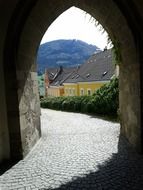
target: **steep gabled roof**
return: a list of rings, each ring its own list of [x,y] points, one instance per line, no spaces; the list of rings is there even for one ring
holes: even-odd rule
[[[74,67],[68,68],[63,68],[61,67],[59,72],[58,73],[56,77],[50,85],[51,86],[58,86],[62,85],[67,78],[71,76],[70,75],[74,72],[76,71],[74,70],[78,69]]]
[[[54,80],[56,76],[59,71],[59,68],[48,68],[47,70],[46,68],[46,73],[49,79],[49,81],[53,81]]]
[[[83,82],[102,81],[107,81],[111,79],[115,72],[115,66],[113,63],[113,54],[111,49],[109,50],[105,50],[102,52],[97,53],[91,56],[84,64],[79,67],[75,67],[65,68],[62,67],[58,68],[51,68],[46,71],[48,74],[50,82],[51,80],[50,86],[59,86],[63,84],[64,83],[72,83]]]
[[[113,75],[114,75],[115,71],[115,66],[113,63],[113,55],[111,49],[110,50],[106,50],[102,52],[100,52],[91,56],[83,65],[81,65],[80,69],[75,72],[68,77],[65,81],[65,83],[71,83],[84,82],[99,81],[103,81],[110,80]]]

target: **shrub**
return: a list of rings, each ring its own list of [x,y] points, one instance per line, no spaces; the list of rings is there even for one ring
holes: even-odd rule
[[[111,79],[110,83],[104,85],[93,94],[95,95],[89,96],[83,96],[63,97],[49,97],[41,99],[41,107],[46,108],[69,111],[86,113],[97,114],[111,116],[117,116],[117,112],[119,105],[119,98],[118,79],[116,78],[112,78],[114,79]]]
[[[119,106],[119,96],[118,79],[116,78],[112,78],[114,79],[111,79],[110,83],[106,84],[96,91],[95,95],[94,93],[95,100],[96,104],[95,102],[96,107],[95,110],[96,108],[96,113],[102,114],[113,115],[117,115],[117,110]]]

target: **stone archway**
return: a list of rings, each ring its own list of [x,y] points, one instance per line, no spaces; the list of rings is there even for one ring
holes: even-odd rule
[[[3,105],[5,109],[3,112],[7,118],[4,122],[6,127],[4,129],[6,136],[5,140],[9,138],[11,143],[7,143],[7,150],[10,144],[10,154],[8,153],[6,157],[10,157],[17,161],[28,153],[36,142],[40,137],[40,109],[36,78],[36,56],[38,47],[45,32],[52,22],[63,12],[72,6],[75,6],[84,10],[97,19],[103,26],[109,34],[112,40],[118,44],[117,48],[120,53],[122,58],[120,66],[120,104],[121,132],[128,140],[137,151],[142,151],[142,132],[140,119],[141,111],[141,90],[142,92],[140,73],[142,69],[141,64],[142,59],[141,54],[142,30],[136,25],[138,17],[141,24],[142,24],[142,16],[140,12],[143,8],[142,2],[138,8],[139,1],[136,3],[128,1],[104,0],[96,0],[92,1],[84,0],[73,0],[69,1],[63,0],[55,0],[51,1],[45,0],[42,1],[38,0],[20,1],[16,0],[11,3],[10,1],[4,2],[1,7],[3,15],[5,16],[5,23],[0,24],[3,29],[4,33],[2,36],[0,49],[1,55],[1,64],[4,68],[4,76],[5,84],[5,89],[2,99],[6,102],[7,106]],[[7,15],[3,14],[7,11]],[[2,143],[4,145],[4,139]]]

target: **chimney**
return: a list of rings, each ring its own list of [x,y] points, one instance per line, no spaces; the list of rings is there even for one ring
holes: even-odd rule
[[[59,71],[59,73],[62,73],[63,69],[63,66],[60,66]]]
[[[78,63],[77,67],[77,71],[80,67],[80,66]]]

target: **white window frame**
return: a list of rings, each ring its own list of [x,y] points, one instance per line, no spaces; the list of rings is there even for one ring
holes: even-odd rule
[[[88,96],[92,95],[92,90],[88,88],[87,90],[87,94]],[[89,93],[90,91],[90,95]]]
[[[72,94],[72,90],[73,89],[69,88],[69,96],[73,95]]]
[[[83,96],[85,92],[83,88],[80,88],[80,95]]]

